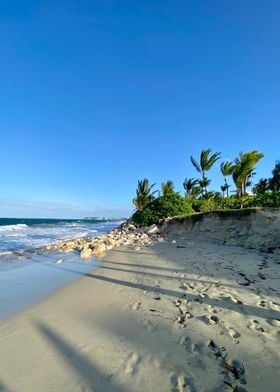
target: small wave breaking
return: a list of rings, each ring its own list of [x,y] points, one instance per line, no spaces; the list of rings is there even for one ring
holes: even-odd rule
[[[27,229],[29,226],[26,224],[16,224],[14,225],[6,225],[0,226],[0,232],[8,231],[23,230]]]

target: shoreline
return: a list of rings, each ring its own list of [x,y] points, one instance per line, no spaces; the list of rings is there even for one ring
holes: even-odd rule
[[[280,306],[277,301],[279,290],[279,268],[277,256],[234,246],[227,246],[177,237],[176,242],[170,239],[166,242],[142,247],[136,251],[133,245],[114,248],[103,257],[99,267],[50,296],[41,303],[14,317],[1,326],[1,373],[0,384],[4,390],[14,392],[53,391],[148,391],[161,389],[161,391],[261,391],[265,388],[268,392],[277,390],[280,380],[278,373],[280,326]],[[258,278],[255,266],[265,265],[266,280]],[[244,276],[255,282],[247,285]]]
[[[98,266],[99,262],[96,258],[86,262],[80,259],[79,255],[73,253],[63,255],[57,252],[47,252],[41,251],[40,253],[36,252],[30,253],[29,258],[23,261],[7,262],[4,264],[0,265],[0,295],[1,299],[0,306],[0,322],[5,322],[18,313],[30,308],[61,289],[74,280],[77,279],[77,275],[82,276],[91,271]]]

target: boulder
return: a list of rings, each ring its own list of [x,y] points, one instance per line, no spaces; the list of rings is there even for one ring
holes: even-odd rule
[[[127,229],[127,230],[132,231],[136,231],[137,230],[136,226],[132,224],[128,224]]]
[[[84,259],[86,259],[92,257],[92,249],[87,247],[84,247],[80,253],[80,257]]]
[[[148,235],[159,234],[160,234],[161,231],[160,230],[156,224],[154,224],[150,226],[145,229],[145,231]]]
[[[95,256],[99,256],[104,254],[106,251],[106,247],[104,243],[101,243],[95,246],[94,247],[91,251],[91,254]]]

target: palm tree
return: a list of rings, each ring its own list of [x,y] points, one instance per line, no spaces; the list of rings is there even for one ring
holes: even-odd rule
[[[136,191],[136,198],[133,199],[133,202],[136,207],[136,209],[140,211],[144,209],[148,203],[152,201],[155,197],[154,194],[158,192],[156,191],[152,191],[152,189],[155,185],[156,184],[149,185],[149,180],[145,178],[144,180],[138,180],[138,185]]]
[[[268,179],[266,178],[261,178],[258,183],[254,186],[254,193],[257,194],[263,194],[269,189],[270,183]]]
[[[226,196],[224,195],[225,191],[228,191],[228,187],[230,186],[223,184],[225,185],[221,185],[221,189],[223,197]]]
[[[269,183],[269,187],[271,191],[275,192],[279,192],[280,190],[280,166],[278,165],[276,165],[272,172],[272,178],[270,178]]]
[[[224,177],[224,186],[220,187],[226,188],[224,190],[222,189],[224,196],[224,192],[226,189],[226,193],[227,197],[229,197],[228,190],[230,186],[228,184],[227,180],[227,176],[232,175],[233,170],[234,166],[234,164],[230,161],[224,161],[226,162],[222,162],[220,166],[221,171]]]
[[[163,196],[167,196],[173,193],[174,193],[174,185],[173,181],[169,180],[167,180],[166,183],[162,183],[161,186],[162,194]]]
[[[190,178],[186,178],[183,184],[183,186],[186,192],[186,196],[188,196],[193,195],[193,191],[194,189],[197,185],[199,180],[198,179]]]
[[[199,198],[197,197],[200,196],[202,192],[202,188],[198,185],[199,186],[194,186],[191,191],[191,197],[195,199]]]
[[[200,180],[199,181],[199,185],[201,189],[201,190],[205,190],[206,191],[201,193],[206,194],[208,193],[208,190],[207,189],[210,184],[211,180],[206,177],[205,177]]]
[[[258,162],[264,155],[256,150],[252,150],[245,153],[241,152],[234,162],[234,167],[232,173],[232,177],[234,182],[236,186],[237,193],[240,197],[246,194],[246,188],[248,180],[252,174],[255,168],[255,166]]]
[[[203,189],[207,194],[207,186],[210,183],[210,179],[209,181],[206,176],[206,172],[209,171],[214,164],[220,157],[220,153],[215,153],[211,155],[210,155],[212,150],[209,148],[206,150],[202,150],[200,156],[200,160],[199,164],[191,155],[190,158],[192,163],[198,172],[201,174],[203,183],[206,184],[207,181],[207,185],[205,185],[204,185]]]

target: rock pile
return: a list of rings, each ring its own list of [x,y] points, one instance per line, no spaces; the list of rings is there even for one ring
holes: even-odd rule
[[[80,238],[65,242],[60,242],[56,244],[47,246],[45,250],[54,250],[66,253],[76,251],[80,252],[80,257],[84,259],[90,258],[93,256],[100,256],[104,255],[106,251],[116,247],[129,245],[134,247],[135,250],[140,250],[140,246],[147,246],[152,245],[154,241],[158,238],[160,231],[156,225],[153,225],[144,229],[140,229],[130,222],[125,222],[117,228],[108,233],[98,237],[86,238]]]

